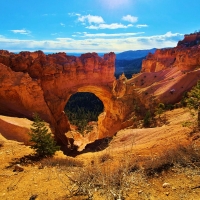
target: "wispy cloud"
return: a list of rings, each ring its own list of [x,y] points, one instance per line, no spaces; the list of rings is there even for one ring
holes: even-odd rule
[[[135,26],[138,28],[144,28],[149,26],[146,24],[139,24]]]
[[[61,26],[64,27],[65,27],[65,24],[64,23],[60,23]]]
[[[115,29],[124,28],[128,28],[134,26],[132,24],[126,25],[124,25],[120,23],[114,23],[110,24],[106,24],[92,25],[85,27],[88,29],[97,29],[95,30],[102,29]]]
[[[15,30],[9,30],[12,32],[16,34],[20,34],[27,35],[31,33],[31,31],[24,29],[17,29]]]
[[[78,15],[78,21],[82,22],[85,23],[83,22],[88,22],[89,24],[93,23],[98,24],[104,23],[104,21],[102,17],[100,16],[89,15],[91,14],[87,15],[83,15],[85,16]]]
[[[85,25],[85,28],[90,29],[96,30],[101,29],[124,29],[135,26],[133,24],[134,22],[135,24],[138,20],[138,17],[137,17],[130,15],[123,16],[122,19],[124,21],[129,22],[129,24],[117,23],[111,23],[109,24],[105,22],[102,16],[92,15],[82,15],[78,13],[67,13],[72,17],[77,17],[77,21],[82,23],[82,25]],[[136,25],[137,28],[147,27],[147,25],[146,24]]]
[[[131,23],[134,23],[138,21],[138,17],[133,16],[129,15],[125,15],[127,16],[123,16],[122,19],[122,20],[127,21]]]
[[[0,37],[0,44],[1,48],[6,50],[13,51],[21,51],[25,50],[34,51],[39,49],[45,51],[50,51],[57,52],[61,51],[72,52],[108,52],[112,51],[117,52],[125,51],[129,49],[135,50],[142,49],[149,49],[154,47],[157,48],[171,47],[176,46],[177,42],[178,41],[183,38],[183,34],[177,33],[172,33],[170,31],[162,35],[144,36],[139,35],[135,36],[130,33],[127,33],[126,37],[115,37],[111,38],[105,35],[99,36],[93,38],[93,35],[88,35],[91,37],[76,40],[72,38],[57,38],[54,40],[39,40],[41,41],[31,40],[8,39],[6,38]],[[88,34],[87,32],[83,34]]]
[[[46,13],[41,15],[44,17],[55,16],[57,15],[55,13],[51,14],[48,14]]]
[[[137,35],[144,34],[144,32],[128,33],[117,33],[113,34],[103,33],[91,34],[86,32],[82,32],[84,33],[80,36],[80,34],[77,36],[82,37],[90,37],[94,38],[101,37],[128,37]],[[76,36],[78,35],[73,35]]]

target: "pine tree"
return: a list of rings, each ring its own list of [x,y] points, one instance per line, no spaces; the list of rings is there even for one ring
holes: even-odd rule
[[[31,138],[30,137],[30,142],[33,143],[31,146],[32,149],[35,149],[36,153],[39,157],[49,157],[54,155],[57,150],[59,150],[59,146],[56,146],[56,142],[55,141],[51,135],[51,133],[48,133],[48,130],[43,120],[42,121],[38,114],[35,114],[33,115],[34,121],[32,125],[32,129],[31,127],[30,130],[29,134]]]

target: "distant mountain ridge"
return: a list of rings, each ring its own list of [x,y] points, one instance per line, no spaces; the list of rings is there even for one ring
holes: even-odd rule
[[[149,54],[147,53],[154,53],[156,50],[156,48],[151,48],[153,49],[143,50],[132,50],[126,51],[119,53],[116,54],[116,60],[131,60],[139,58],[145,57]]]
[[[116,60],[115,63],[115,75],[117,78],[123,73],[125,74],[127,78],[131,78],[133,74],[138,73],[141,71],[142,65],[142,60],[146,58],[147,57],[141,57],[143,58],[139,58],[131,60]]]
[[[144,50],[137,50],[135,51],[131,50],[123,52],[116,54],[115,69],[115,75],[117,78],[123,73],[125,74],[127,78],[131,78],[133,74],[138,73],[141,71],[142,65],[142,60],[145,59],[148,54],[151,53],[153,54],[156,50],[156,48],[152,48],[154,49]]]

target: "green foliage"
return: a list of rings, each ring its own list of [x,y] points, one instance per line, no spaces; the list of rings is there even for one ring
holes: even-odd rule
[[[135,114],[140,114],[141,113],[141,109],[139,105],[138,104],[137,100],[134,99],[133,101],[133,105],[134,111],[137,113]]]
[[[32,129],[31,127],[30,130],[29,134],[31,138],[30,141],[32,143],[31,148],[35,150],[37,155],[41,157],[46,157],[53,156],[58,149],[59,151],[59,146],[56,146],[56,143],[54,139],[52,138],[51,133],[48,133],[48,130],[45,125],[44,121],[40,119],[39,115],[35,114],[34,113],[33,119],[34,117],[34,121],[32,125]]]
[[[165,104],[165,109],[168,110],[173,110],[174,109],[174,105],[172,104],[167,104],[166,106]]]
[[[188,98],[186,100],[187,105],[190,109],[194,109],[197,110],[199,108],[200,104],[200,81],[198,81],[196,86],[192,88],[193,89],[189,92],[188,93]]]
[[[182,123],[182,126],[185,127],[191,127],[192,126],[192,122],[188,121],[186,121]]]
[[[186,101],[188,97],[187,94],[187,92],[184,92],[184,93],[180,102],[180,103],[182,107],[186,107],[187,106],[187,102]]]
[[[151,112],[148,110],[145,115],[144,120],[143,118],[143,123],[144,127],[150,127],[150,126],[152,119]]]
[[[165,105],[163,103],[159,103],[155,110],[155,115],[158,115],[160,119],[160,115],[164,112],[165,108]]]
[[[103,108],[104,108],[103,104],[100,99],[97,98],[94,94],[86,92],[82,93],[77,93],[71,96],[65,108],[65,112],[69,119],[70,123],[78,127],[78,132],[79,130],[82,134],[83,133],[85,129],[87,133],[91,127],[88,127],[88,122],[93,121],[98,121],[98,118],[99,114],[103,112]]]
[[[199,131],[200,129],[200,80],[196,83],[198,84],[194,87],[192,89],[189,93],[188,91],[188,98],[186,100],[187,106],[191,109],[197,110],[198,114],[197,112],[197,120],[198,126],[197,124]]]

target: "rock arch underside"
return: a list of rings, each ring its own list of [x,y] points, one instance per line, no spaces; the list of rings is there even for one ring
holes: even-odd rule
[[[99,116],[98,123],[99,128],[97,138],[95,139],[111,136],[122,127],[125,116],[129,113],[129,109],[125,107],[123,102],[117,98],[118,92],[116,84],[113,90],[113,85],[116,81],[114,76],[115,66],[115,54],[113,53],[105,54],[103,58],[99,57],[96,53],[90,53],[84,54],[79,57],[67,56],[66,53],[61,53],[46,55],[42,51],[32,52],[22,52],[18,54],[11,53],[7,51],[0,51],[0,110],[1,114],[20,117],[32,118],[33,113],[38,113],[46,122],[50,123],[51,127],[56,139],[62,144],[67,147],[69,143],[65,133],[70,130],[69,122],[64,112],[64,108],[71,95],[77,92],[90,92],[96,95],[104,104],[104,112]]]
[[[152,104],[152,98],[154,103],[160,102],[169,104],[179,102],[184,92],[190,90],[197,82],[200,78],[200,47],[198,45],[191,47],[183,47],[178,46],[174,48],[161,50],[157,50],[155,54],[150,54],[143,62],[141,73],[136,74],[129,80],[123,75],[117,80],[114,75],[115,69],[115,53],[106,54],[101,58],[95,53],[91,53],[83,54],[79,57],[69,56],[64,53],[58,53],[49,55],[45,55],[42,51],[30,52],[21,52],[17,54],[2,50],[0,52],[0,114],[11,116],[31,118],[34,112],[38,113],[45,121],[49,123],[56,139],[66,151],[69,147],[69,142],[66,134],[70,129],[69,122],[67,117],[64,112],[64,108],[71,95],[77,92],[90,92],[96,95],[104,104],[104,112],[98,117],[98,133],[95,139],[99,139],[112,136],[119,130],[132,125],[134,122],[134,117],[135,105],[139,106],[144,110],[149,108]],[[172,95],[171,89],[174,91]]]

